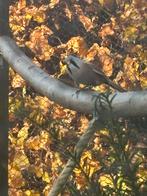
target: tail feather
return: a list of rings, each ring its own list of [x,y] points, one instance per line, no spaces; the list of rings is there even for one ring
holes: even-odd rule
[[[107,84],[113,88],[121,92],[125,92],[127,91],[120,86],[116,84],[112,81],[109,79],[108,81],[107,79]]]
[[[98,81],[97,79],[98,83],[104,83],[121,92],[126,92],[126,90],[125,90],[120,86],[116,84],[112,81],[100,70],[94,68],[93,70],[98,76]]]

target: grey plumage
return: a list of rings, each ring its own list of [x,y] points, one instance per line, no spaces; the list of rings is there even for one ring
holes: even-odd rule
[[[90,85],[94,86],[99,85],[103,83],[104,83],[121,92],[122,92],[126,91],[121,87],[113,82],[105,75],[103,71],[102,71],[95,65],[84,60],[79,58],[72,55],[69,55],[64,61],[64,62],[67,66],[67,71],[69,75],[73,80],[74,81],[78,84]]]

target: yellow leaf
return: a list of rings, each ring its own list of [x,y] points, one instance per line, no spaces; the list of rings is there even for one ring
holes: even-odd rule
[[[13,88],[23,87],[25,85],[25,81],[24,80],[20,75],[16,74],[12,81],[12,83],[11,83]]]
[[[28,191],[25,191],[26,196],[31,196],[31,191],[27,190]]]
[[[43,173],[43,169],[41,168],[39,168],[37,167],[35,172],[37,177],[42,177]]]
[[[32,18],[32,15],[29,13],[28,12],[25,16],[26,19],[29,20]]]
[[[25,126],[19,131],[18,136],[20,138],[26,139],[28,136],[28,132],[29,126]]]
[[[98,0],[101,5],[105,4],[104,3],[104,0]]]
[[[48,184],[50,182],[50,178],[47,172],[44,172],[42,179],[42,180],[47,182]]]
[[[137,31],[138,31],[136,27],[134,26],[130,26],[126,28],[124,32],[124,37],[125,39],[129,39],[133,40],[136,39],[137,35],[138,37]]]
[[[29,162],[27,157],[24,153],[23,151],[18,151],[15,155],[14,161],[15,167],[22,168],[23,167],[27,167],[28,164],[29,166]]]
[[[26,7],[26,0],[19,0],[18,3],[18,9],[22,9]]]
[[[74,53],[78,53],[80,57],[83,57],[86,53],[88,49],[87,45],[85,41],[82,37],[78,36],[76,37],[74,37],[69,40],[67,44],[68,50],[71,50],[72,49]]]
[[[40,137],[39,136],[35,136],[37,137],[30,138],[27,140],[26,145],[28,148],[35,150],[39,150],[40,148]]]
[[[43,11],[41,12],[42,11],[38,12],[34,15],[33,16],[34,21],[38,22],[39,23],[43,23],[44,22],[46,17],[44,12]]]
[[[113,187],[113,183],[111,177],[110,176],[106,174],[107,175],[100,176],[99,181],[102,187],[103,186],[104,188],[104,186],[108,186]]]

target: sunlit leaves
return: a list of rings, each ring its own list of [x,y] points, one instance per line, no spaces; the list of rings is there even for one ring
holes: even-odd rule
[[[46,150],[46,144],[49,144],[50,139],[47,132],[41,132],[41,134],[37,136],[32,138],[32,137],[28,139],[25,145],[30,149],[35,150],[39,150],[41,148],[45,148]]]
[[[79,37],[74,37],[67,42],[67,48],[68,50],[74,52],[72,53],[76,53],[80,55],[81,57],[84,56],[87,51],[88,47],[87,49],[87,45],[84,39],[83,38],[78,36]]]
[[[20,75],[16,74],[13,78],[12,83],[11,83],[13,88],[23,87],[25,84],[25,82]]]
[[[124,39],[126,39],[132,41],[133,41],[137,38],[138,34],[138,30],[136,26],[130,26],[126,28],[124,32]]]
[[[100,184],[104,187],[108,187],[107,186],[112,188],[113,186],[113,184],[112,179],[110,175],[102,175],[99,180]]]
[[[46,18],[45,13],[40,11],[41,12],[38,12],[34,15],[33,16],[34,21],[38,22],[39,23],[43,23],[44,22]]]
[[[48,1],[42,0],[31,4],[31,1],[19,0],[10,7],[10,27],[14,38],[30,58],[32,58],[36,65],[52,74],[52,76],[59,78],[66,72],[61,62],[68,54],[74,54],[95,64],[104,71],[106,75],[111,77],[122,86],[131,90],[144,89],[147,87],[146,50],[146,23],[145,0],[121,1],[108,0],[92,1],[76,1],[70,5],[68,1],[62,1],[56,0]],[[33,172],[33,180],[37,177],[47,184],[41,194],[47,195],[53,183],[53,181],[59,174],[72,153],[75,145],[79,138],[86,130],[90,117],[86,118],[85,116],[57,105],[50,101],[45,97],[39,95],[17,74],[10,69],[10,79],[9,118],[10,122],[9,147],[9,183],[11,188],[10,195],[40,195],[39,189],[35,190],[37,182],[30,183],[32,187],[23,187],[29,179],[25,179],[22,175],[22,170],[25,169],[28,175]],[[131,154],[129,151],[132,146],[125,136],[124,132],[119,135],[118,130],[113,124],[112,132],[117,131],[113,136],[108,130],[101,130],[96,134],[81,158],[80,163],[77,163],[72,180],[78,191],[93,191],[90,188],[90,183],[100,185],[100,189],[104,195],[117,195],[121,194],[129,195],[133,189],[131,189],[131,180],[126,178],[130,173],[136,177],[132,181],[141,185],[146,179],[146,171],[141,170],[138,161],[143,161],[143,156],[139,159],[136,151]],[[127,172],[126,160],[124,162],[125,152],[130,162],[137,162],[133,166],[133,172]],[[116,127],[124,126],[126,130],[129,125],[128,121]],[[106,91],[105,85],[95,88],[101,91]],[[119,6],[114,10],[116,2]],[[105,13],[108,17],[105,21]],[[133,139],[135,136],[135,132],[133,132]],[[49,38],[51,41],[49,45]]]
[[[59,0],[51,0],[49,6],[50,8],[54,8],[59,2]]]
[[[18,3],[18,9],[20,9],[20,10],[26,7],[26,0],[19,0]]]
[[[27,41],[26,44],[34,53],[37,53],[39,58],[43,60],[47,60],[51,58],[49,57],[52,56],[54,52],[54,49],[50,46],[48,44],[47,35],[50,35],[51,33],[50,29],[44,26],[43,26],[36,28],[30,35],[30,41]]]
[[[136,60],[129,57],[127,57],[124,64],[125,78],[125,80],[128,86],[132,86],[132,88],[134,84],[135,86],[135,81],[137,86],[137,81],[139,81],[139,71],[138,73],[139,64],[136,62],[134,61]]]

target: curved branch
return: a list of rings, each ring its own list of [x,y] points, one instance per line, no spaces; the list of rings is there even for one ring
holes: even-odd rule
[[[95,131],[99,130],[103,128],[103,126],[99,119],[97,118],[93,118],[89,123],[87,130],[85,132],[80,138],[78,142],[75,147],[73,155],[73,157],[69,159],[66,165],[55,182],[54,182],[53,186],[50,191],[48,195],[49,196],[57,196],[61,191],[64,187],[68,179],[72,173],[75,167],[76,167],[77,161],[79,164],[79,161],[84,150],[87,146],[91,138],[95,132]]]
[[[0,49],[1,53],[5,59],[17,73],[21,75],[36,91],[46,96],[51,100],[67,108],[78,111],[86,113],[92,113],[94,109],[95,101],[94,96],[99,94],[93,91],[80,91],[77,95],[77,89],[69,86],[54,78],[50,76],[38,67],[24,54],[10,37],[6,36],[0,36]],[[118,92],[109,96],[110,100],[114,97],[112,104],[112,112],[106,102],[100,108],[100,103],[101,102],[97,101],[97,107],[102,116],[107,117],[113,116],[140,116],[147,115],[147,91],[138,91],[134,92],[130,92],[120,93]]]

